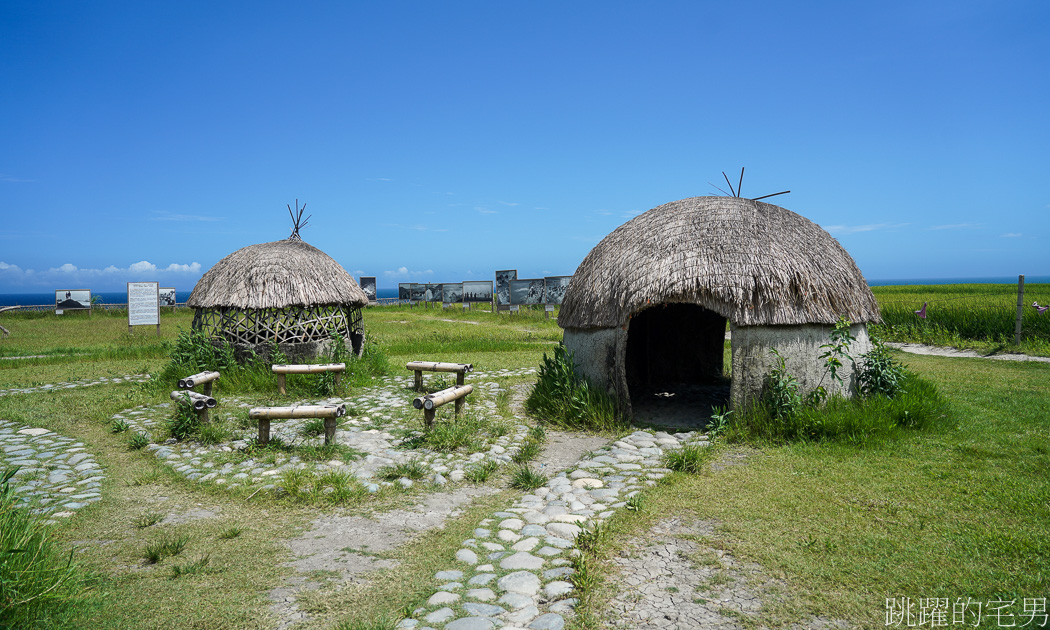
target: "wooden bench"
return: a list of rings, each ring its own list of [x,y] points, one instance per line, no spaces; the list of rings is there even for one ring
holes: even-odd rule
[[[208,409],[213,408],[217,405],[217,401],[213,397],[191,390],[177,390],[170,393],[171,399],[181,404],[189,404],[197,414],[200,422],[204,423],[209,422]]]
[[[421,392],[423,387],[422,375],[422,371],[457,373],[457,386],[464,385],[464,374],[473,370],[473,364],[466,364],[435,362],[414,361],[406,364],[406,369],[415,371],[415,380],[414,389]]]
[[[199,385],[204,385],[202,393],[208,396],[212,396],[212,383],[220,378],[220,373],[216,371],[206,371],[178,380],[178,387],[185,389],[191,389]]]
[[[266,447],[270,438],[270,421],[274,419],[319,418],[324,419],[324,441],[325,445],[333,444],[336,427],[336,419],[346,414],[345,404],[337,405],[306,405],[287,407],[265,407],[253,408],[249,410],[249,418],[257,420],[258,424],[258,444]]]
[[[335,363],[331,364],[276,364],[272,366],[272,372],[277,374],[278,384],[280,394],[286,395],[286,374],[310,374],[332,372],[335,374],[335,384],[337,388],[341,379],[341,375],[345,370],[345,363]]]
[[[437,408],[449,402],[455,401],[455,415],[458,417],[463,405],[465,397],[473,391],[473,385],[458,385],[427,395],[418,397],[413,400],[413,406],[417,409],[424,409],[424,421],[427,429],[431,428],[434,422]]]
[[[208,409],[213,408],[217,405],[217,401],[212,397],[212,383],[220,378],[220,373],[216,371],[204,371],[182,379],[178,379],[178,387],[184,391],[175,391],[171,392],[171,398],[179,402],[185,402],[185,395],[189,395],[191,404],[197,412],[200,422],[209,422]],[[203,384],[202,392],[196,392],[191,389]]]

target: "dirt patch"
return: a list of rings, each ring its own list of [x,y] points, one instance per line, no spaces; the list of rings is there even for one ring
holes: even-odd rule
[[[365,582],[367,572],[396,566],[396,562],[381,555],[405,544],[420,532],[441,527],[448,518],[456,516],[476,498],[498,492],[495,488],[471,486],[425,496],[414,506],[368,516],[327,515],[316,519],[304,534],[287,542],[295,559],[286,564],[298,573],[287,580],[287,585],[269,591],[268,596],[273,603],[272,609],[279,619],[278,630],[287,628],[306,618],[307,614],[297,609],[296,595],[305,590],[317,590],[323,583],[310,577],[322,572],[345,584]]]
[[[583,435],[567,432],[548,430],[546,434],[546,442],[536,461],[541,467],[544,474],[549,475],[565,469],[573,465],[585,455],[608,444],[610,440],[604,437]]]
[[[630,540],[624,550],[612,561],[620,572],[611,588],[617,594],[602,613],[608,627],[643,629],[684,628],[743,629],[757,620],[764,602],[781,595],[785,588],[783,582],[764,576],[759,566],[738,561],[724,551],[707,544],[705,539],[713,533],[717,522],[682,518],[671,518],[658,523],[643,536]],[[795,624],[791,628],[849,628],[844,621],[815,619],[803,624]]]
[[[166,524],[181,524],[197,520],[212,518],[217,518],[220,514],[222,510],[218,507],[203,509],[202,508],[192,509],[178,513],[174,512],[167,514],[161,523]]]

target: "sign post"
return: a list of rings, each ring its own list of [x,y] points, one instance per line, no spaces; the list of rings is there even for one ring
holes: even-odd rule
[[[159,282],[127,282],[128,298],[128,308],[129,334],[135,325],[156,325],[156,335],[160,337],[159,310]]]

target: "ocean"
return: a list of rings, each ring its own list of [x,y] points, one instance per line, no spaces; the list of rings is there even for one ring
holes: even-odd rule
[[[869,286],[908,285],[982,284],[1017,284],[1017,276],[1007,277],[932,278],[892,279],[869,280]],[[0,294],[0,307],[19,305],[55,305],[55,292],[44,293],[18,293]],[[93,293],[93,296],[99,296],[104,305],[127,305],[127,291],[118,292],[103,292]],[[379,288],[376,295],[380,299],[398,298],[398,288]],[[1050,283],[1050,276],[1026,276],[1025,284]],[[176,290],[176,299],[179,304],[184,303],[191,291]]]

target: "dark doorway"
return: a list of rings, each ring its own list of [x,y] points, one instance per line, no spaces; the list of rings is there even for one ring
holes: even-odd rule
[[[626,351],[625,369],[635,422],[673,429],[690,430],[704,428],[710,418],[714,406],[728,406],[731,380],[723,375],[726,318],[700,306],[691,304],[667,304],[647,309],[633,316],[629,324]]]

